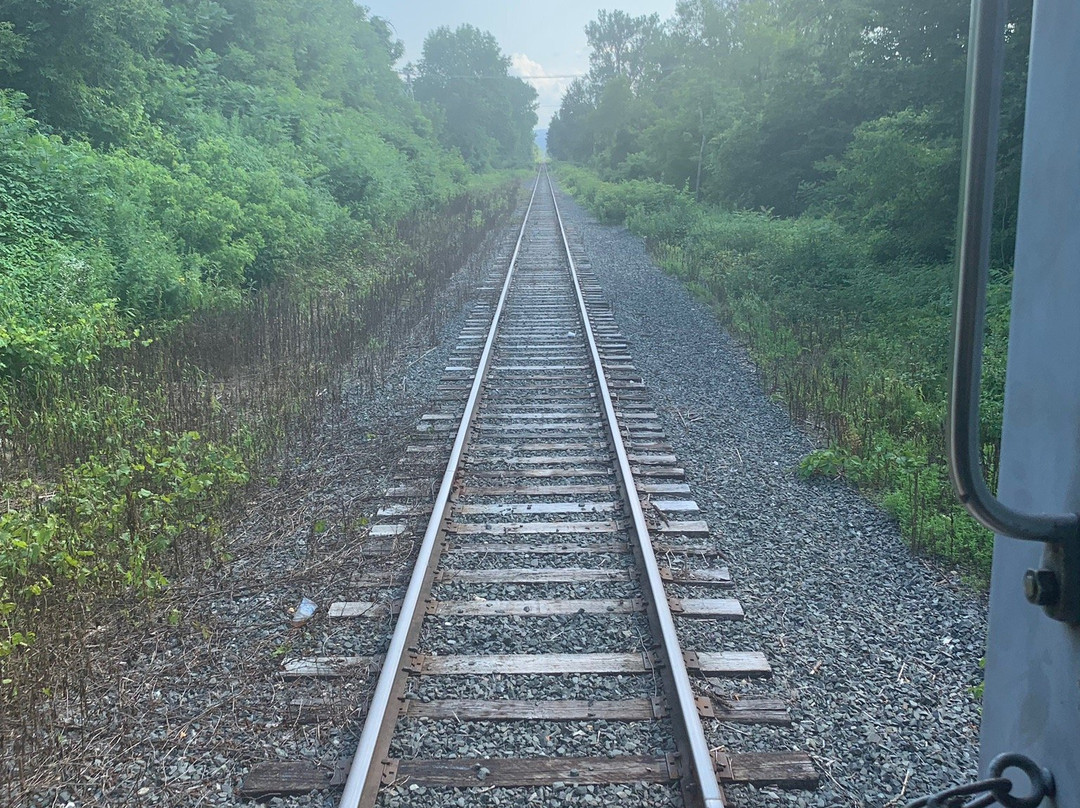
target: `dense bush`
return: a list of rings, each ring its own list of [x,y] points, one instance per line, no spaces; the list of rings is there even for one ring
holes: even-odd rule
[[[808,195],[850,229],[868,233],[874,256],[884,261],[895,255],[908,254],[924,261],[947,261],[951,253],[955,215],[958,201],[959,145],[956,137],[945,137],[935,132],[935,123],[928,112],[908,110],[863,123],[854,130],[853,137],[841,158],[826,159],[821,165],[830,177]]]
[[[393,239],[394,224],[406,215],[442,204],[459,194],[470,173],[459,155],[445,148],[391,66],[401,51],[384,23],[346,0],[320,4],[225,0],[192,5],[136,0],[85,0],[61,4],[15,0],[0,11],[0,196],[0,283],[18,292],[6,316],[8,374],[35,362],[65,361],[63,328],[72,320],[169,321],[202,307],[235,305],[248,291],[287,281],[294,288],[345,287],[351,268],[386,251]],[[54,277],[79,278],[76,310],[53,311]]]

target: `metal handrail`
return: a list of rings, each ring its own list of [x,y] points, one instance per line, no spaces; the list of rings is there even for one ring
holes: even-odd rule
[[[498,325],[502,315],[541,175],[539,170],[532,192],[489,331],[447,465],[409,583],[352,763],[339,806],[343,808],[357,808],[371,777],[381,779],[381,770],[374,765],[380,734],[387,715],[396,678],[404,660],[407,638],[417,610],[424,581],[446,513],[454,479],[480,397],[480,390],[489,365]]]
[[[962,186],[962,202],[958,239],[958,284],[955,319],[953,367],[948,424],[948,460],[953,486],[962,504],[975,519],[995,533],[1019,539],[1067,544],[1080,541],[1080,519],[1076,513],[1048,514],[1023,513],[1001,502],[989,489],[982,470],[979,409],[989,253],[1004,54],[1004,34],[1007,18],[1007,0],[973,0],[968,45],[969,49]]]
[[[723,793],[717,778],[712,756],[702,726],[696,700],[691,685],[644,515],[634,484],[634,479],[621,433],[582,292],[575,263],[572,257],[553,187],[549,184],[563,246],[569,265],[583,325],[603,402],[608,429],[615,452],[618,468],[627,490],[627,498],[646,574],[650,594],[657,615],[665,657],[673,678],[680,713],[682,717],[690,749],[691,760],[704,808],[724,808]]]

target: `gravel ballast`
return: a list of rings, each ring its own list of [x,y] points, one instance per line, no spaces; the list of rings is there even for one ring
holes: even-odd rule
[[[752,649],[765,651],[775,671],[772,679],[753,683],[715,682],[718,692],[770,694],[790,702],[794,725],[789,729],[705,725],[713,744],[737,751],[803,749],[811,753],[822,777],[821,787],[813,793],[728,788],[735,805],[866,806],[901,805],[914,797],[974,778],[977,764],[979,705],[971,690],[980,682],[986,615],[986,600],[961,586],[960,576],[910,554],[893,520],[845,484],[801,481],[794,472],[799,459],[814,446],[778,405],[767,398],[744,351],[722,328],[711,309],[652,264],[640,239],[620,227],[599,225],[568,197],[560,194],[560,206],[573,243],[582,243],[613,310],[702,512],[725,555],[747,616],[743,624],[679,620],[681,640],[692,650]]]

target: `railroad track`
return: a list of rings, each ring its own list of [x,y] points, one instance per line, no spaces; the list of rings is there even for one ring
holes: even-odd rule
[[[380,670],[355,755],[329,768],[306,762],[271,762],[251,769],[242,792],[256,798],[344,785],[340,806],[431,805],[430,789],[460,789],[463,796],[509,788],[504,804],[526,804],[539,793],[572,804],[665,804],[722,808],[724,783],[812,787],[818,777],[803,753],[743,754],[710,747],[702,722],[789,723],[786,706],[771,698],[713,699],[710,679],[769,676],[769,661],[759,652],[683,649],[677,637],[683,620],[737,621],[744,616],[738,600],[723,596],[732,581],[686,484],[602,292],[565,234],[546,170],[541,168],[499,296],[476,305],[439,387],[438,410],[422,417],[420,442],[409,451],[431,470],[445,464],[440,487],[414,479],[391,488],[369,541],[395,547],[424,533],[402,598],[384,597],[396,576],[358,576],[327,618],[356,622],[398,615],[385,655],[300,658],[285,661],[285,676],[334,678]]]

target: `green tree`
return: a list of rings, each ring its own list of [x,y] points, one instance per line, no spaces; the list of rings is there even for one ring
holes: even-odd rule
[[[0,72],[11,74],[19,70],[19,59],[23,54],[27,46],[27,41],[25,37],[15,33],[13,23],[5,21],[0,23]]]
[[[594,126],[591,118],[595,111],[595,102],[591,90],[591,84],[582,78],[575,78],[571,83],[561,99],[560,108],[553,116],[549,125],[547,145],[548,151],[559,159],[588,163],[594,152]]]
[[[872,248],[883,261],[905,254],[927,262],[947,262],[952,250],[955,213],[958,199],[959,143],[955,137],[934,136],[936,122],[929,112],[908,110],[860,124],[842,158],[829,158],[821,167],[832,175],[814,194],[825,209],[852,229],[867,234]]]
[[[587,24],[585,34],[591,50],[589,80],[599,86],[621,79],[625,80],[634,92],[640,91],[660,74],[665,62],[665,50],[662,46],[662,28],[659,15],[655,14],[633,17],[621,10],[610,11],[600,10],[596,20]]]
[[[701,199],[725,206],[769,210],[784,217],[800,215],[815,196],[811,189],[824,182],[835,192],[835,170],[857,132],[870,137],[860,126],[909,110],[919,119],[917,127],[904,124],[909,136],[925,138],[931,162],[941,157],[940,183],[956,183],[945,166],[960,134],[969,0],[678,0],[674,16],[664,24],[654,17],[632,17],[623,12],[602,12],[585,28],[591,51],[589,77],[571,86],[549,129],[551,155],[595,167],[606,178],[649,178],[693,189]],[[997,255],[1006,256],[1011,248],[1023,112],[1022,97],[1031,3],[1010,4],[1005,84],[1012,89],[1003,111]],[[939,225],[916,246],[906,235],[906,248],[937,257],[947,246]],[[944,188],[929,195],[936,200],[949,197]],[[866,221],[880,221],[880,210]],[[919,182],[931,182],[926,171]]]
[[[433,30],[425,40],[413,88],[414,96],[431,115],[442,143],[458,150],[469,165],[476,169],[517,165],[527,162],[532,154],[533,130],[536,124],[536,91],[526,82],[509,74],[510,59],[502,54],[493,36],[470,25],[463,25],[454,30],[444,26]]]

